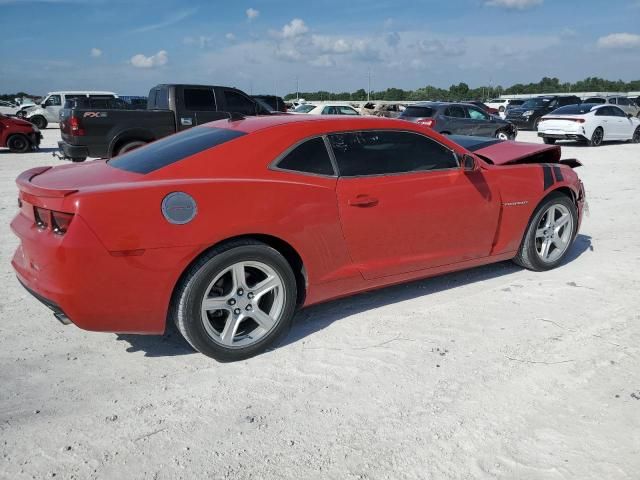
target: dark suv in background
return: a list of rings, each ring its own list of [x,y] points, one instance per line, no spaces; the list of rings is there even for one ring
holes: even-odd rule
[[[277,96],[273,95],[251,95],[255,100],[266,103],[270,107],[270,111],[275,112],[280,112],[285,113],[287,112],[287,108],[284,101],[282,97]]]
[[[515,124],[518,128],[536,130],[541,117],[560,107],[581,103],[581,99],[576,96],[557,96],[548,95],[531,98],[526,101],[519,107],[509,109],[504,119]]]
[[[398,118],[427,126],[443,134],[453,134],[477,136],[492,137],[503,139],[515,139],[518,129],[510,123],[486,112],[477,106],[466,103],[432,102],[421,102],[407,106]]]

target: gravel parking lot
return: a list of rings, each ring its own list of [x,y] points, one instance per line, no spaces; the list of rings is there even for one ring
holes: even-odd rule
[[[38,165],[63,163],[50,156],[59,137],[58,129],[49,128],[40,152],[21,155],[0,151],[1,296],[0,357],[0,478],[127,479],[251,479],[402,479],[638,479],[640,474],[640,221],[640,145],[617,143],[594,148],[566,144],[562,157],[579,159],[586,165],[578,170],[586,186],[590,209],[566,265],[547,273],[531,273],[508,262],[391,288],[318,306],[300,312],[292,332],[279,348],[247,361],[223,365],[192,351],[176,332],[156,337],[91,333],[63,326],[16,281],[9,261],[18,241],[8,227],[17,208],[15,178],[21,171]],[[521,132],[518,140],[539,142],[534,133]]]

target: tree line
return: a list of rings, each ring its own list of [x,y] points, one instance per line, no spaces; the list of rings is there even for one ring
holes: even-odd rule
[[[415,90],[406,90],[398,88],[388,88],[382,91],[371,91],[370,100],[393,100],[397,101],[432,100],[450,101],[469,100],[484,100],[505,94],[531,94],[585,92],[619,92],[640,91],[640,80],[625,82],[621,80],[613,81],[595,77],[589,77],[574,83],[568,82],[563,83],[557,78],[544,77],[540,82],[525,84],[518,83],[506,88],[499,86],[483,86],[471,89],[465,82],[450,86],[448,90],[429,85]],[[354,92],[345,92],[335,93],[326,91],[308,92],[299,92],[298,96],[306,100],[325,101],[340,100],[363,101],[367,100],[367,93],[365,89],[360,89]],[[287,100],[296,99],[296,93],[290,93],[283,97]]]

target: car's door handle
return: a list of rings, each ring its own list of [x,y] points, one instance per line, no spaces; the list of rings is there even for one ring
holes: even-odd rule
[[[371,197],[367,195],[359,195],[354,199],[352,199],[347,202],[351,206],[364,208],[376,206],[379,202],[379,200],[375,198]]]

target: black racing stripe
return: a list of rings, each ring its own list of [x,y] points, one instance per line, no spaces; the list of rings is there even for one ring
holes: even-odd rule
[[[557,182],[562,182],[564,179],[560,167],[556,165],[553,166],[553,171],[555,178]]]
[[[554,180],[551,167],[548,165],[542,165],[544,178],[544,189],[545,191],[549,188],[554,184]]]

